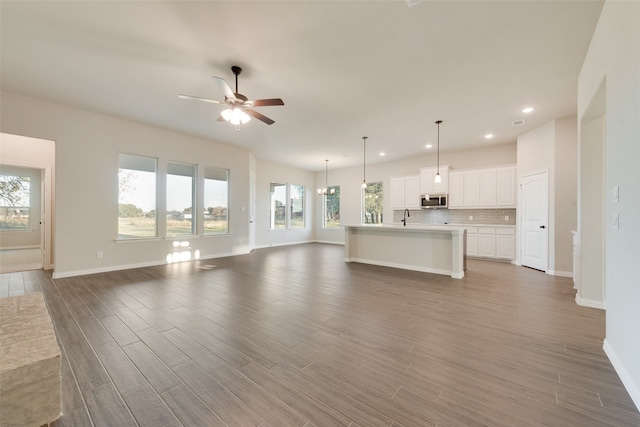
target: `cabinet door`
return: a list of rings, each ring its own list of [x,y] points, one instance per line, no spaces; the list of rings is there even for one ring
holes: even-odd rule
[[[496,254],[496,238],[495,234],[478,234],[478,256],[483,257],[491,258],[495,258]]]
[[[390,196],[392,209],[404,209],[405,205],[405,189],[404,191],[405,183],[405,177],[394,177],[396,178],[391,178],[390,182],[391,192]]]
[[[466,251],[466,255],[469,256],[478,256],[478,234],[475,233],[471,233],[467,232]]]
[[[405,177],[404,194],[404,198],[405,208],[414,209],[420,208],[420,178],[419,174],[414,176],[409,176]]]
[[[437,169],[429,167],[430,168],[420,168],[420,194],[430,194],[434,193],[434,182],[436,170]]]
[[[449,194],[448,207],[453,209],[458,208],[464,208],[464,171],[453,171],[449,173]]]
[[[516,166],[507,166],[505,167],[500,167],[496,169],[497,183],[497,198],[496,203],[499,208],[516,208]]]
[[[483,207],[492,208],[496,207],[496,168],[487,168],[479,171],[480,184],[479,185],[479,206]]]
[[[476,170],[464,172],[464,207],[479,207],[480,185],[480,172]]]
[[[509,260],[513,260],[515,257],[515,241],[514,236],[510,235],[496,235],[496,258]]]

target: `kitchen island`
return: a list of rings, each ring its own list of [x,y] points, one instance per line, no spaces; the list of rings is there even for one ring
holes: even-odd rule
[[[345,261],[371,264],[418,271],[447,275],[457,279],[463,278],[466,266],[465,251],[465,227],[460,227],[443,225],[423,226],[410,225],[406,226],[397,225],[368,226],[364,225],[345,225]]]

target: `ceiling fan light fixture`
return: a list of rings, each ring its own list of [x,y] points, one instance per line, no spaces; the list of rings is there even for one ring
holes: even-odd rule
[[[240,108],[234,107],[235,108],[230,108],[223,110],[221,114],[224,119],[232,124],[236,125],[245,124],[251,120],[250,116]]]

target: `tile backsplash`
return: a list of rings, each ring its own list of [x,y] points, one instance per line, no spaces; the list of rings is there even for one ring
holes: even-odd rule
[[[407,219],[407,224],[442,224],[446,223],[451,224],[489,224],[494,225],[498,224],[507,225],[516,225],[516,208],[509,209],[422,209],[410,210],[410,215]],[[400,223],[403,217],[403,210],[393,210],[393,223]]]

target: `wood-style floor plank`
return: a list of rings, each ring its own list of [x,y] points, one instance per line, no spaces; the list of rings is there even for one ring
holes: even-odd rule
[[[62,349],[63,415],[53,427],[76,425],[295,426],[403,427],[446,426],[640,426],[640,415],[603,350],[605,312],[577,306],[571,280],[504,263],[469,260],[465,279],[345,262],[342,246],[310,244],[257,250],[246,255],[52,280],[47,271],[0,274],[0,297],[15,292],[43,292]]]

